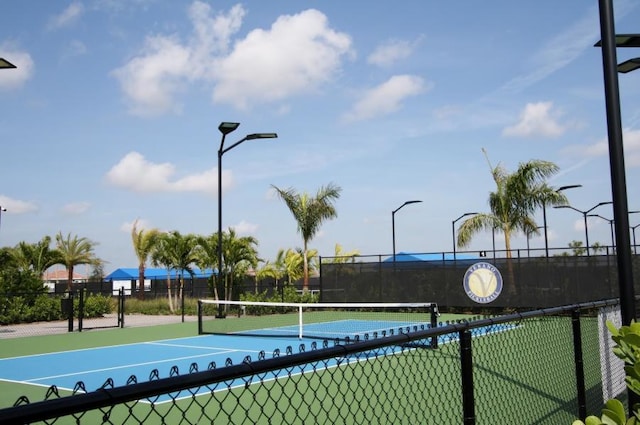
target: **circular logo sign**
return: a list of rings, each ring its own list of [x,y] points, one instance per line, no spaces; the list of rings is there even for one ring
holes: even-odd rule
[[[500,295],[503,285],[503,279],[498,269],[490,263],[483,262],[479,262],[470,266],[465,273],[463,280],[463,286],[466,293],[469,298],[478,303],[485,304],[492,302]]]

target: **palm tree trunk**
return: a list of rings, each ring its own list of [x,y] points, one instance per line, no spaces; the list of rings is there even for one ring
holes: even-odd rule
[[[68,274],[67,289],[68,292],[71,292],[73,288],[73,277],[74,267],[73,265],[69,265],[67,269]]]
[[[511,249],[510,240],[510,231],[506,229],[504,233],[505,237],[506,258],[507,264],[507,278],[505,283],[506,289],[507,294],[511,295],[515,295],[517,292],[513,264]]]
[[[139,278],[138,299],[143,300],[144,300],[144,281],[145,269],[144,264],[141,263],[139,266]]]
[[[307,253],[308,255],[307,246],[307,241],[304,241],[303,262],[303,292],[307,292],[308,291],[309,283],[309,275],[308,262],[308,258]]]
[[[172,299],[171,284],[171,280],[170,275],[168,270],[167,281],[168,303],[171,313],[174,313],[173,301]]]

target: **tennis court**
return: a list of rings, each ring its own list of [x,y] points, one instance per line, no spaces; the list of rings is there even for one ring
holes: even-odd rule
[[[300,327],[294,325],[253,329],[253,336],[241,335],[204,335],[56,352],[52,353],[22,356],[0,359],[0,380],[9,383],[46,387],[56,386],[60,391],[94,391],[106,384],[113,387],[127,385],[133,375],[140,382],[242,363],[247,358],[254,360],[272,356],[274,352],[289,352],[319,347],[318,335],[325,336],[324,344],[328,344],[330,340],[361,339],[375,338],[416,329],[421,325],[414,322],[392,320],[350,320],[340,319],[330,322],[306,324],[305,331],[314,337],[294,337]],[[324,368],[331,368],[349,361],[359,361],[366,359],[366,355],[353,359],[336,359],[325,364]],[[391,356],[402,350],[402,346],[385,353]],[[229,384],[231,388],[244,385],[244,381]],[[169,401],[171,397],[167,396],[154,401],[158,402]],[[283,337],[255,336],[260,334],[271,335],[289,335]],[[476,335],[486,334],[487,330],[477,329]],[[494,328],[490,332],[500,332],[508,328]],[[307,372],[303,366],[299,373]],[[313,369],[313,365],[306,365],[309,370]],[[274,380],[281,374],[275,373]],[[83,387],[77,388],[79,381]]]
[[[138,398],[139,402],[119,404],[112,409],[91,412],[82,422],[108,414],[112,422],[143,423],[148,416],[168,422],[198,423],[203,417],[235,423],[257,423],[265,417],[291,423],[291,417],[355,423],[374,423],[384,418],[388,423],[428,417],[438,418],[439,423],[457,423],[461,409],[460,346],[456,331],[438,332],[438,349],[427,349],[429,340],[409,338],[422,345],[408,345],[404,335],[370,341],[367,347],[382,347],[374,350],[358,350],[355,344],[341,345],[339,352],[350,354],[326,356],[314,350],[325,346],[318,338],[296,338],[296,314],[276,314],[258,319],[270,335],[282,333],[277,320],[293,322],[282,326],[291,331],[292,337],[272,337],[207,334],[196,336],[193,322],[182,325],[180,338],[162,329],[155,333],[164,337],[148,338],[154,328],[144,329],[145,341],[133,341],[127,336],[132,329],[110,330],[64,336],[69,348],[81,340],[104,335],[112,342],[101,347],[79,347],[34,355],[13,355],[0,361],[0,390],[9,389],[11,394],[2,394],[6,407],[31,388],[43,394],[52,383],[60,388],[60,398],[68,395],[78,381],[86,382],[83,390],[91,392],[107,383],[106,388],[127,386],[133,374],[139,383],[176,375],[186,378],[195,370],[203,371],[215,364],[217,376],[229,376],[229,379],[204,381],[188,390],[159,392],[145,402],[145,396]],[[565,344],[571,341],[571,319],[565,317],[523,320],[519,315],[500,324],[478,325],[494,321],[484,320],[464,326],[473,334],[477,384],[478,413],[522,418],[522,405],[537,406],[526,412],[532,418],[547,417],[542,423],[557,423],[558,419],[575,417],[575,378],[573,374],[573,351]],[[585,359],[589,406],[596,405],[601,397],[597,349],[585,351]],[[361,320],[366,311],[345,312],[352,320],[333,310],[330,319],[317,322],[324,332],[330,324],[337,326],[336,332],[350,326],[362,327]],[[249,314],[245,317],[212,318],[210,323],[197,324],[212,332],[216,325],[235,328],[257,320]],[[225,373],[229,365],[243,365],[237,370],[250,371],[258,359],[272,359],[283,366],[248,375]],[[304,351],[318,361],[287,363],[286,356]],[[593,318],[584,321],[589,339],[598,337]],[[379,323],[362,335],[390,327]],[[444,315],[442,321],[455,321],[461,317]],[[28,396],[33,401],[54,397]],[[392,329],[404,329],[394,319]],[[506,399],[518,399],[517,403],[503,404]],[[305,317],[305,327],[316,326]],[[395,311],[389,317],[407,316]],[[597,347],[597,343],[586,343],[585,347]],[[244,327],[240,332],[258,331]],[[317,319],[317,314],[307,312],[312,318]],[[336,342],[328,340],[329,348]]]

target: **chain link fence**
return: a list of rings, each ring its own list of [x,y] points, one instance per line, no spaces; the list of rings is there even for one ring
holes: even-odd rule
[[[620,368],[606,353],[610,348],[610,336],[602,330],[603,320],[615,316],[618,300],[611,300],[452,323],[443,323],[440,327],[344,344],[330,341],[320,341],[246,358],[239,364],[192,364],[189,370],[171,369],[169,378],[160,378],[156,369],[147,377],[130,377],[126,385],[115,387],[110,379],[98,390],[87,389],[80,381],[71,395],[51,386],[43,401],[31,401],[22,396],[12,407],[0,410],[0,423],[95,424],[410,424],[426,423],[447,424],[569,424],[576,418],[599,412],[610,392],[605,390],[609,382],[620,380],[620,376],[602,374]],[[437,349],[431,348],[431,338],[438,338]]]

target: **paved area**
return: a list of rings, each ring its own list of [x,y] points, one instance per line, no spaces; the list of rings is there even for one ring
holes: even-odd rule
[[[68,321],[57,321],[55,322],[39,322],[35,323],[0,326],[0,340],[3,339],[64,333],[68,332]],[[182,320],[182,316],[154,315],[147,315],[133,314],[131,315],[125,315],[125,327],[132,327],[151,326],[163,324],[180,323]],[[117,316],[113,313],[102,318],[92,319],[84,319],[83,324],[83,330],[92,331],[90,332],[117,327]],[[185,322],[193,322],[197,321],[197,316],[185,316]],[[74,325],[74,330],[78,330],[78,323],[76,319]]]

